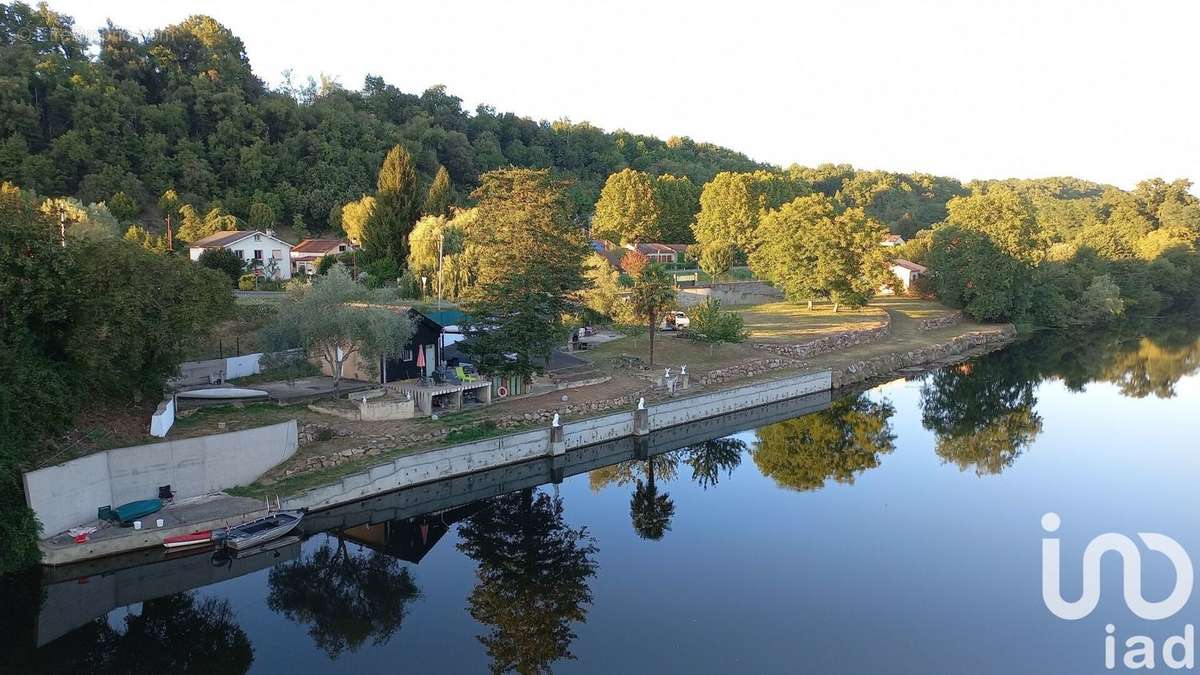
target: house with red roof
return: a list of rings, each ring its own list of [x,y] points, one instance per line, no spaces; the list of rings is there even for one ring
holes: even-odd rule
[[[343,239],[321,238],[311,238],[302,240],[291,249],[291,263],[292,273],[310,275],[315,274],[321,259],[329,255],[339,255],[356,249],[349,241]]]

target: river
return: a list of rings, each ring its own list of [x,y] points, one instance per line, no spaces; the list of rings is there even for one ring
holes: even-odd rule
[[[1043,537],[1060,542],[1062,599],[1081,597],[1083,548],[1104,532],[1127,537],[1142,564],[1142,596],[1152,604],[1173,593],[1179,559],[1152,552],[1136,533],[1160,533],[1176,540],[1186,554],[1200,554],[1196,508],[1200,469],[1200,332],[1194,326],[1160,325],[1135,333],[1063,337],[1043,334],[972,361],[844,396],[804,403],[813,412],[663,452],[614,446],[584,457],[586,470],[546,484],[539,466],[424,491],[436,513],[420,514],[399,495],[344,514],[377,522],[314,533],[344,515],[312,516],[305,539],[258,556],[215,566],[205,553],[108,569],[36,571],[0,580],[0,671],[18,673],[465,673],[514,670],[524,672],[1093,673],[1156,661],[1158,669],[1185,663],[1188,626],[1200,618],[1197,600],[1158,621],[1140,618],[1122,594],[1122,558],[1114,552],[1100,558],[1098,604],[1081,619],[1058,618],[1043,599]],[[463,500],[473,490],[491,491],[486,499]]]

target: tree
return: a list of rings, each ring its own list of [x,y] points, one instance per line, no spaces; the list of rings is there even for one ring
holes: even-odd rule
[[[344,204],[341,209],[341,226],[347,238],[357,246],[362,245],[364,229],[374,210],[376,201],[374,196],[364,195],[360,199]]]
[[[408,236],[419,215],[421,205],[418,197],[419,181],[411,154],[403,145],[396,145],[388,153],[379,171],[374,206],[364,226],[362,236],[363,253],[370,261],[385,259],[392,261],[397,268],[402,268],[407,258]]]
[[[190,243],[219,232],[226,231],[236,231],[240,229],[240,224],[236,217],[226,213],[219,207],[215,207],[209,210],[202,218],[190,204],[183,204],[179,210],[181,220],[180,227],[175,233],[177,238],[185,242]]]
[[[655,183],[650,176],[642,172],[627,168],[609,176],[596,204],[592,225],[593,231],[618,240],[622,243],[636,243],[661,240],[661,231],[659,225],[660,212],[655,193]]]
[[[471,516],[460,526],[458,548],[477,562],[477,582],[467,601],[470,614],[477,621],[491,628],[489,634],[478,637],[492,659],[491,669],[495,674],[512,670],[522,673],[546,673],[555,661],[575,658],[569,648],[575,636],[571,624],[585,621],[593,596],[587,583],[597,570],[595,542],[584,528],[572,529],[564,520],[561,498],[528,488],[489,500],[488,506]]]
[[[654,366],[654,340],[660,316],[675,305],[676,297],[672,277],[658,264],[650,264],[645,267],[636,279],[629,297],[630,312],[646,323],[649,333],[649,366]]]
[[[879,456],[893,451],[895,437],[892,433],[889,421],[895,409],[887,402],[875,402],[863,395],[836,400],[829,409],[767,426],[757,431],[758,439],[752,451],[753,460],[763,475],[774,479],[779,486],[799,490],[818,490],[830,479],[851,485],[856,475],[879,465]]]
[[[598,253],[593,252],[584,260],[584,274],[587,286],[582,295],[582,305],[596,317],[602,319],[613,319],[616,315],[622,289],[620,283],[620,272],[612,267],[609,261]]]
[[[709,242],[703,245],[697,244],[699,252],[697,262],[701,269],[715,280],[730,271],[737,255],[737,246],[731,242],[718,240]]]
[[[889,278],[886,253],[878,244],[886,233],[881,226],[867,219],[861,209],[843,209],[821,193],[799,198],[764,216],[758,232],[758,244],[750,257],[751,269],[758,275],[771,281],[792,301],[811,301],[816,296],[827,296],[834,304],[834,312],[843,303],[856,307],[866,303]]]
[[[268,580],[270,590],[267,599],[267,606],[291,620],[309,626],[308,633],[317,647],[333,661],[347,651],[356,652],[369,638],[375,646],[386,644],[401,627],[409,604],[421,596],[408,568],[382,551],[350,551],[343,536],[328,536],[320,547],[296,560],[271,568]],[[336,546],[329,545],[336,537]]]
[[[117,192],[112,197],[107,204],[109,210],[118,221],[123,223],[128,222],[137,217],[140,208],[135,200],[123,192]]]
[[[741,343],[749,336],[744,327],[744,319],[739,313],[732,311],[721,311],[721,300],[711,297],[689,311],[689,324],[684,335],[694,341],[707,343],[715,347],[722,343]]]
[[[565,185],[552,179],[546,170],[511,169],[488,172],[481,177],[481,185],[472,195],[478,202],[478,220],[488,226],[479,230],[475,248],[478,253],[478,280],[463,308],[471,318],[463,347],[483,372],[528,377],[541,370],[555,347],[564,343],[570,331],[563,318],[578,311],[578,295],[586,285],[581,266],[590,249],[581,230],[572,223],[564,192]]]
[[[245,265],[243,260],[233,250],[224,248],[205,249],[196,261],[202,266],[222,272],[230,278],[232,284],[236,284],[244,271]]]
[[[310,284],[292,287],[275,320],[265,329],[264,342],[276,350],[298,344],[310,355],[316,356],[329,366],[333,376],[335,388],[339,386],[345,363],[352,357],[357,357],[369,369],[377,366],[380,356],[399,353],[411,337],[413,328],[410,319],[395,306],[395,299],[390,293],[368,289],[353,280],[344,266],[338,264]]]
[[[693,243],[695,239],[691,226],[700,208],[700,201],[701,188],[696,185],[686,176],[679,177],[664,173],[655,179],[655,199],[659,213],[658,229],[662,241],[675,244]]]
[[[999,250],[1014,258],[1033,261],[1040,257],[1042,235],[1037,226],[1036,215],[1032,203],[1018,192],[1008,187],[994,186],[982,192],[977,191],[968,196],[955,197],[948,202],[946,223],[976,230],[987,235]]]
[[[643,254],[635,250],[627,250],[622,256],[620,260],[620,266],[622,271],[634,278],[638,277],[649,263],[649,258]]]
[[[250,209],[248,222],[251,229],[261,231],[276,228],[276,215],[273,209],[267,204],[257,202],[251,205]]]
[[[949,306],[961,309],[976,321],[1020,319],[1028,309],[1031,268],[998,248],[987,235],[976,230],[948,225],[935,229],[929,256],[930,277],[939,299]]]
[[[449,213],[452,191],[452,186],[449,174],[444,166],[439,166],[438,170],[428,192],[421,211],[422,215],[429,216],[445,216]]]

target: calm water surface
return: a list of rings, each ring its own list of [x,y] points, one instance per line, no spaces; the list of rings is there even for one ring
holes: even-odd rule
[[[1161,532],[1200,555],[1197,489],[1200,479],[1200,345],[1195,328],[1157,327],[1142,336],[1040,337],[976,361],[832,401],[824,410],[638,460],[627,461],[435,513],[310,536],[272,556],[217,569],[203,556],[77,579],[24,577],[4,580],[0,668],[5,672],[380,673],[564,672],[1104,673],[1105,624],[1113,623],[1120,643],[1135,633],[1161,641],[1200,619],[1200,599],[1162,622],[1138,620],[1122,601],[1120,558],[1104,556],[1100,605],[1078,622],[1057,619],[1041,601],[1041,516],[1052,511],[1062,516],[1063,597],[1079,598],[1082,549],[1098,533]],[[1167,558],[1143,550],[1145,598],[1166,598],[1176,580]]]

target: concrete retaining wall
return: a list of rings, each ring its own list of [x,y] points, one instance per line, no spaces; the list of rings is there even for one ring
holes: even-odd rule
[[[537,429],[405,456],[356,474],[345,476],[338,482],[283,499],[284,508],[326,508],[392,490],[553,455],[550,427]],[[825,371],[768,381],[699,396],[675,399],[647,407],[651,431],[736,411],[756,407],[831,389],[831,372]],[[634,411],[627,410],[598,417],[565,423],[562,428],[563,441],[559,451],[613,441],[635,435]]]
[[[257,374],[260,372],[260,360],[263,355],[262,353],[254,353],[235,357],[229,357],[226,359],[225,374],[226,379],[232,379]]]
[[[678,304],[684,308],[697,306],[709,298],[715,298],[726,304],[742,305],[747,304],[758,304],[782,300],[784,296],[779,290],[762,281],[746,281],[742,282],[726,282],[703,286],[678,288],[675,293]]]
[[[266,471],[294,454],[297,447],[297,423],[293,420],[284,423],[222,434],[110,450],[24,474],[26,501],[37,515],[47,535],[58,533],[76,525],[95,520],[98,508],[105,505],[117,506],[132,501],[157,497],[159,486],[170,485],[178,498],[203,495],[252,482]]]

